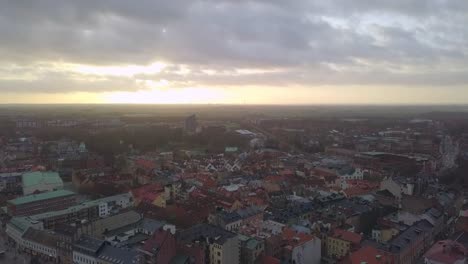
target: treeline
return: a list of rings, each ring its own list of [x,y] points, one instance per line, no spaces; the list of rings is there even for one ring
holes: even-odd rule
[[[144,152],[149,151],[153,151],[172,150],[176,147],[181,149],[198,148],[202,148],[214,152],[222,152],[226,146],[233,146],[242,148],[248,146],[249,140],[235,133],[227,132],[223,130],[205,130],[200,133],[192,135],[185,134],[182,128],[173,128],[166,126],[148,126],[150,127],[134,128],[108,129],[94,130],[74,128],[48,128],[40,129],[34,132],[35,136],[42,140],[49,141],[67,138],[80,142],[84,142],[88,149],[110,159],[115,156],[129,151],[131,147]]]

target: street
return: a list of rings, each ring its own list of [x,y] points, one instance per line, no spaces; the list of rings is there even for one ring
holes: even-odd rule
[[[2,256],[0,256],[0,264],[28,264],[30,263],[30,259],[27,255],[23,253],[23,254],[18,253],[16,249],[10,245],[7,244],[7,238],[6,234],[2,228],[0,231],[0,248],[4,248],[6,253]]]

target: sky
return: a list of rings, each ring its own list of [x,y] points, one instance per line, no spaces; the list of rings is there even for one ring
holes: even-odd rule
[[[78,0],[0,0],[0,103],[69,103],[256,104],[468,104],[468,1],[464,0],[234,0]]]

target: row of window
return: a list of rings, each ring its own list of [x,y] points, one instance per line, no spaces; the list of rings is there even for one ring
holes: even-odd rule
[[[25,248],[26,247],[32,249],[37,251],[37,250],[41,251],[46,254],[49,255],[55,255],[55,250],[46,247],[42,247],[36,244],[37,243],[32,243],[28,241],[24,241]]]

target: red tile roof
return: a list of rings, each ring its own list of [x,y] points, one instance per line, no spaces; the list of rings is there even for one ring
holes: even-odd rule
[[[134,189],[131,191],[134,198],[138,201],[147,202],[151,203],[155,200],[161,195],[164,194],[164,188],[159,184],[153,184],[149,185],[145,185],[141,187]]]
[[[283,240],[287,241],[289,245],[293,246],[294,247],[305,243],[315,238],[313,237],[315,236],[308,234],[298,232],[290,228],[285,228],[283,231],[282,236]]]
[[[363,237],[359,234],[345,230],[341,229],[335,229],[333,234],[332,237],[336,238],[353,243],[354,244],[358,244],[361,242],[362,238]]]
[[[137,166],[143,168],[143,169],[152,170],[156,168],[155,162],[151,160],[139,159],[135,162]]]
[[[280,264],[280,260],[271,256],[263,256],[261,260],[261,264]]]
[[[363,263],[370,264],[374,264],[389,263],[389,257],[384,255],[375,248],[370,246],[366,246],[351,254],[349,258],[349,263],[352,264],[359,264]]]
[[[466,248],[461,244],[457,242],[449,240],[443,240],[445,241],[440,241],[433,245],[429,251],[425,253],[424,257],[428,259],[432,262],[443,263],[454,263],[459,261],[465,259],[465,254],[468,253]]]

